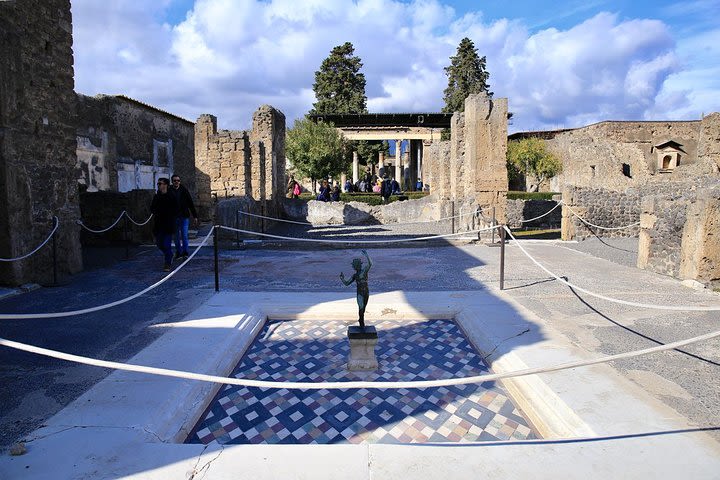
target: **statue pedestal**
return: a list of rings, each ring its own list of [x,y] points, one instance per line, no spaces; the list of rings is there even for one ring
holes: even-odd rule
[[[378,341],[378,337],[377,332],[374,326],[367,326],[363,329],[358,326],[350,326],[347,331],[347,335],[350,343],[350,352],[347,365],[348,370],[353,371],[363,371],[376,370],[378,367],[378,362],[375,353],[375,347]]]

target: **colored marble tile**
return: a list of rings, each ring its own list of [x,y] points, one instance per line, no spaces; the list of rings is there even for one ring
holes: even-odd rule
[[[222,387],[186,443],[374,443],[459,442],[535,438],[535,434],[498,384],[486,383],[419,389],[296,390],[229,386]],[[236,377],[287,382],[310,381],[397,381],[441,379],[479,375],[489,371],[453,320],[401,321],[386,320],[374,323],[379,333],[377,353],[380,366],[376,372],[353,373],[345,369],[349,346],[345,336],[346,326],[344,322],[329,320],[268,322],[232,374]]]

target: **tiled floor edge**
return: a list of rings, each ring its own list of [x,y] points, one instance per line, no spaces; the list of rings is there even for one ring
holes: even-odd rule
[[[562,438],[591,435],[595,432],[537,375],[507,378],[500,381],[518,408],[522,410],[537,432],[544,438]],[[488,354],[495,351],[497,347],[493,342],[484,332],[481,312],[474,311],[471,306],[458,312],[454,318],[476,350],[482,354]],[[487,360],[493,372],[498,374],[526,369],[530,367],[513,351],[505,351],[499,358]]]
[[[196,382],[195,387],[176,403],[174,411],[168,415],[166,424],[158,427],[159,437],[168,439],[167,443],[183,443],[199,420],[201,416],[222,386],[222,384],[203,382]],[[244,313],[246,321],[233,331],[233,334],[228,336],[225,342],[214,350],[214,355],[206,360],[213,366],[202,373],[226,377],[230,374],[252,343],[267,321],[267,316],[260,307],[254,306]]]

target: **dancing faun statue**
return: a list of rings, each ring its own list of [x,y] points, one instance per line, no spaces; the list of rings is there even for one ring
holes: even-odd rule
[[[353,259],[352,266],[355,272],[351,278],[346,280],[344,273],[340,272],[340,278],[344,285],[349,286],[354,280],[357,287],[357,301],[359,309],[359,324],[362,329],[365,329],[364,315],[369,296],[368,277],[368,273],[372,265],[372,263],[366,251],[362,250],[361,252],[365,257],[367,264],[363,265],[362,259],[358,258]]]

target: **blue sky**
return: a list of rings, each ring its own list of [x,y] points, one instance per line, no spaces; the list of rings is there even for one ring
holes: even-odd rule
[[[469,37],[487,61],[491,88],[496,97],[507,97],[514,116],[511,131],[576,127],[603,120],[689,120],[720,109],[720,0],[661,1],[599,0],[547,1],[333,0],[109,0],[72,0],[73,15],[76,91],[86,94],[121,93],[193,120],[203,113],[216,114],[221,128],[240,129],[249,127],[253,110],[267,103],[285,112],[289,126],[312,106],[314,73],[333,46],[351,41],[364,64],[369,109],[373,112],[440,111],[443,92],[447,80],[443,71],[462,37]]]

